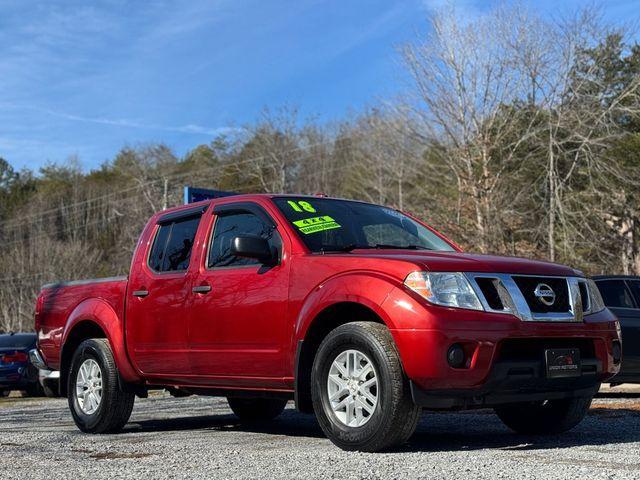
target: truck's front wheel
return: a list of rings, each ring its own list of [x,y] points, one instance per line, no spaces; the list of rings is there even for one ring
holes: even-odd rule
[[[421,411],[413,402],[409,393],[398,353],[389,331],[384,325],[368,322],[353,322],[341,326],[332,331],[322,342],[315,358],[312,373],[312,396],[314,409],[321,428],[331,441],[344,450],[355,450],[372,452],[392,448],[407,440],[415,430]]]
[[[525,434],[555,434],[567,431],[578,425],[585,417],[590,407],[592,399],[590,396],[577,398],[513,404],[494,408],[495,412],[506,426],[518,433]]]
[[[117,369],[110,346],[106,339],[90,339],[82,342],[74,353],[68,378],[68,402],[74,421],[80,430],[87,433],[109,433],[116,432],[122,429],[129,419],[134,404],[135,394],[121,390],[119,382]]]

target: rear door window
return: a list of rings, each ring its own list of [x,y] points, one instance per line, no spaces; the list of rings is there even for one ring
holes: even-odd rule
[[[607,307],[620,308],[636,308],[630,292],[623,280],[600,280],[596,282],[604,301],[604,302]]]
[[[161,225],[158,230],[149,257],[149,267],[156,272],[174,272],[187,270],[196,234],[200,220],[200,216],[196,216],[177,220]]]
[[[627,280],[627,284],[633,295],[635,299],[636,305],[640,305],[640,280]]]

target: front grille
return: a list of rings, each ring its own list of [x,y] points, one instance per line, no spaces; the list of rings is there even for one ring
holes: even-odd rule
[[[580,282],[578,283],[581,300],[582,312],[588,312],[591,308],[590,303],[590,299],[586,282]]]
[[[572,276],[564,277],[524,275],[500,273],[471,273],[464,273],[470,281],[485,310],[490,312],[512,314],[525,321],[572,322],[583,322],[583,315],[591,313],[591,305],[588,286],[585,278]],[[553,296],[549,290],[553,290]]]
[[[498,292],[498,286],[499,280],[492,278],[477,278],[476,281],[484,296],[491,309],[496,310],[504,310],[505,307],[500,296]]]
[[[523,295],[532,313],[559,313],[568,312],[570,309],[569,295],[567,282],[565,278],[547,277],[513,276],[513,279]],[[554,291],[555,295],[555,299],[551,305],[546,304],[538,297],[534,293],[537,287],[542,284],[546,285]]]

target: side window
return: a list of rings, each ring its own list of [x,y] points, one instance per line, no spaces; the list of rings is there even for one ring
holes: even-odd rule
[[[159,272],[163,271],[163,266],[165,255],[166,244],[173,224],[169,223],[160,226],[156,234],[152,248],[149,257],[149,267],[153,270]]]
[[[273,226],[266,223],[263,219],[252,213],[246,212],[220,216],[215,220],[214,232],[208,260],[208,268],[214,268],[235,266],[257,265],[260,263],[255,259],[236,257],[230,253],[233,240],[236,236],[243,234],[251,234],[260,236],[268,240],[272,248],[281,249],[281,239],[278,233]]]
[[[188,268],[191,253],[200,219],[200,216],[180,219],[173,222],[161,225],[156,235],[149,258],[149,265],[152,270],[159,272],[183,271]]]
[[[604,301],[604,302],[607,307],[630,308],[634,308],[634,303],[630,293],[623,280],[601,280],[596,282]]]
[[[636,304],[640,305],[640,280],[628,280],[627,283],[636,301]]]

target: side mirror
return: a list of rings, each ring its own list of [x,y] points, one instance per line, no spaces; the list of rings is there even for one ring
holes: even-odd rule
[[[231,250],[231,254],[240,257],[257,259],[259,261],[264,264],[271,264],[275,259],[268,241],[260,236],[247,234],[245,235],[236,236],[233,240]]]

